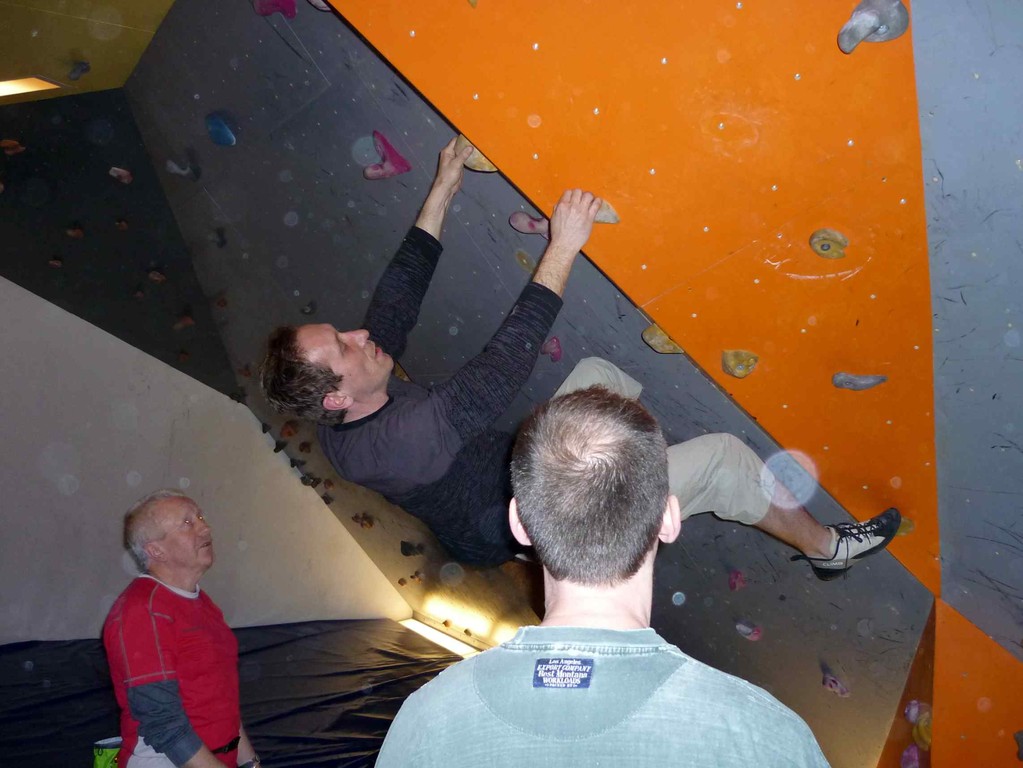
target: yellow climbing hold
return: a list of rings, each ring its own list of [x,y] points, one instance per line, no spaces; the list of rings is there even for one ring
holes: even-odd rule
[[[895,535],[898,536],[905,536],[911,533],[915,528],[915,524],[913,520],[904,516],[903,515],[898,529]]]
[[[930,711],[921,713],[917,721],[914,725],[912,732],[913,738],[918,747],[923,750],[929,751],[932,741],[932,716]]]
[[[844,249],[849,246],[849,241],[842,233],[832,229],[824,228],[816,231],[810,237],[809,243],[814,252],[823,258],[834,259],[842,258],[846,255]]]
[[[457,139],[454,149],[456,154],[461,152],[467,147],[472,147],[472,152],[464,163],[465,167],[475,171],[484,172],[494,172],[499,169],[492,163],[476,148],[471,144],[465,136],[460,134]]]
[[[642,338],[647,345],[656,352],[663,354],[679,354],[683,353],[683,349],[677,344],[656,324],[652,324],[642,332]]]
[[[531,256],[526,252],[520,249],[515,252],[516,259],[521,268],[529,274],[532,274],[536,267],[536,265]]]
[[[620,219],[617,213],[611,204],[606,200],[602,200],[600,209],[596,215],[595,220],[598,223],[616,224],[620,222]]]
[[[737,378],[744,378],[751,374],[759,361],[759,357],[755,353],[745,350],[724,350],[722,353],[722,368],[725,373]]]

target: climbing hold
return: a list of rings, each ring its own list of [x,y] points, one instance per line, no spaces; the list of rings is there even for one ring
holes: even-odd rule
[[[281,452],[288,444],[286,441],[282,441],[278,440],[279,441],[275,441],[274,452],[277,453]]]
[[[183,167],[178,165],[175,161],[168,159],[165,164],[165,168],[170,173],[185,177],[193,176],[193,180],[198,180],[202,172],[196,164],[188,164]]]
[[[160,284],[166,282],[167,279],[166,275],[159,271],[154,269],[149,272],[148,275],[149,280],[155,283]]]
[[[268,433],[271,429],[272,428],[270,424],[266,423],[261,423],[261,429],[263,434],[264,434]]]
[[[833,692],[838,696],[842,698],[849,697],[851,694],[849,690],[835,675],[828,671],[825,671],[822,680],[822,685],[825,689]]]
[[[478,0],[468,0],[469,3],[471,7],[475,9],[476,8],[478,4]]]
[[[77,81],[85,74],[89,73],[91,70],[91,64],[87,61],[75,61],[68,75],[69,79],[72,81]]]
[[[311,475],[302,475],[301,480],[302,484],[308,487],[316,488],[322,481],[321,478],[316,477]]]
[[[930,713],[931,709],[930,705],[915,699],[908,702],[904,709],[904,715],[907,721],[913,724],[917,723],[922,714]]]
[[[247,364],[237,370],[237,373],[244,378],[248,379],[252,377],[251,365]]]
[[[308,0],[309,4],[318,10],[328,12],[332,10],[331,6],[323,0]]]
[[[309,301],[305,306],[300,309],[300,312],[305,315],[313,315],[316,311],[316,305],[315,301]]]
[[[838,44],[843,53],[851,54],[860,42],[884,42],[900,37],[909,28],[909,12],[900,0],[863,0],[854,10],[850,18],[838,33]]]
[[[747,585],[747,581],[743,573],[739,570],[730,570],[728,580],[729,590],[733,592],[737,591],[743,588]]]
[[[915,744],[907,746],[903,752],[900,759],[900,768],[920,768],[921,759],[919,747]]]
[[[48,261],[49,266],[53,268],[60,268],[63,266],[63,262],[61,258],[55,256]]]
[[[1014,738],[1016,742],[1017,746],[1017,758],[1021,761],[1023,761],[1023,729],[1014,733]]]
[[[4,184],[1,181],[0,183],[0,194],[2,194],[5,188]]]
[[[541,354],[549,355],[551,361],[556,363],[560,361],[562,357],[562,348],[558,337],[554,336],[544,342],[540,349]]]
[[[922,750],[929,751],[932,740],[932,716],[929,706],[926,711],[921,711],[918,718],[914,724],[912,734],[915,742]]]
[[[615,224],[620,223],[620,217],[610,203],[606,200],[602,200],[601,205],[595,217],[594,221],[598,223]]]
[[[334,488],[334,483],[331,479],[327,478],[323,482],[325,490],[330,490]]]
[[[407,585],[407,580],[404,578],[400,578],[397,582],[399,586],[403,587]]]
[[[235,133],[228,123],[228,118],[224,113],[216,112],[212,112],[206,116],[205,121],[208,134],[211,140],[216,144],[220,146],[234,146],[237,142]],[[292,8],[294,5],[294,0],[292,0]]]
[[[540,217],[534,217],[522,211],[516,211],[509,218],[509,223],[512,228],[521,233],[526,234],[538,234],[542,236],[546,239],[549,238],[549,222],[546,218]]]
[[[400,551],[403,556],[408,557],[422,555],[425,549],[424,544],[414,544],[403,539],[400,543]]]
[[[241,404],[244,404],[247,398],[247,392],[242,387],[229,395],[230,399]]]
[[[531,256],[526,252],[518,248],[515,253],[515,258],[520,267],[528,274],[532,274],[536,267],[536,265]]]
[[[226,232],[224,227],[217,227],[214,231],[215,241],[218,248],[223,249],[227,244]]]
[[[290,438],[295,436],[298,432],[301,424],[296,420],[288,420],[281,426],[280,434],[282,438]]]
[[[461,134],[457,137],[454,149],[456,155],[462,153],[465,148],[472,147],[472,151],[468,157],[464,162],[464,166],[474,171],[483,172],[495,172],[499,169],[477,149],[464,135]]]
[[[373,527],[374,521],[372,517],[366,512],[361,512],[352,517],[352,520],[360,525],[363,529],[369,529]]]
[[[136,290],[132,294],[135,299],[140,300],[144,298],[145,295],[142,284],[136,286]]]
[[[311,453],[311,443],[307,441],[299,443],[299,451],[303,453]]]
[[[472,632],[470,628],[466,628],[462,631],[466,636],[470,637],[472,636]]]
[[[222,294],[215,299],[214,303],[217,308],[224,309],[228,308],[228,301],[225,295]]]
[[[325,504],[329,506],[333,502],[334,498],[327,493],[324,493],[321,497]]]
[[[760,358],[755,353],[745,350],[724,350],[722,353],[722,368],[725,373],[737,378],[745,378],[753,372]]]
[[[3,150],[5,155],[12,156],[25,151],[26,147],[21,144],[18,140],[10,139],[0,140],[0,146]]]
[[[181,349],[178,353],[178,360],[182,363],[187,362],[190,357],[190,353],[185,349]],[[238,402],[242,402],[239,399]]]
[[[410,581],[417,583],[422,583],[425,574],[420,570],[418,570],[409,576]]]
[[[380,131],[373,131],[372,135],[376,149],[382,161],[368,166],[363,169],[363,176],[369,180],[375,180],[393,177],[410,171],[412,166],[389,142]]]
[[[128,170],[114,166],[109,169],[108,174],[123,184],[130,184],[133,180],[133,175]]]
[[[747,621],[740,620],[735,625],[737,632],[743,637],[751,642],[755,642],[762,638],[762,628]]]
[[[681,606],[685,604],[686,600],[686,596],[683,592],[675,592],[672,596],[672,603],[676,606]]]
[[[643,341],[652,349],[656,352],[663,354],[679,354],[683,353],[682,348],[678,345],[656,324],[652,324],[645,329],[642,334]]]
[[[290,464],[292,468],[300,468],[304,466],[307,462],[304,460],[292,458]]]
[[[849,245],[848,239],[841,233],[832,229],[825,228],[814,231],[809,240],[810,248],[821,257],[829,259],[838,259],[846,256],[844,249]]]
[[[261,16],[269,16],[275,13],[279,12],[286,18],[290,20],[295,18],[297,13],[296,0],[253,0],[253,8],[256,13]]]
[[[842,372],[833,374],[832,383],[836,388],[845,389],[856,391],[861,391],[870,389],[886,382],[889,378],[884,375],[858,375]]]
[[[68,237],[78,240],[83,239],[85,234],[84,228],[78,222],[74,222],[65,230]]]
[[[868,638],[872,636],[874,628],[872,620],[869,618],[861,618],[857,623],[857,632],[861,637]]]
[[[911,533],[915,528],[915,524],[913,520],[904,516],[901,520],[899,527],[895,535],[898,536],[905,536]]]
[[[127,220],[122,218],[120,218],[115,221],[115,227],[120,231],[127,231],[129,227]]]
[[[187,327],[191,327],[195,325],[194,318],[189,314],[185,313],[180,316],[173,326],[173,330],[178,331]]]

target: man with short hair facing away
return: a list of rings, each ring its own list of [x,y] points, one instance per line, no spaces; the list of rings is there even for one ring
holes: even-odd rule
[[[824,768],[827,762],[805,722],[761,688],[697,662],[650,629],[654,559],[658,544],[676,539],[681,524],[678,500],[669,494],[665,440],[655,420],[634,400],[596,386],[558,397],[538,409],[521,429],[512,459],[513,498],[509,512],[511,528],[519,542],[533,545],[544,570],[546,615],[539,627],[522,627],[509,642],[453,666],[408,698],[389,730],[377,767],[466,765],[514,766],[673,765],[700,768]]]
[[[240,766],[255,768],[260,761],[246,735],[240,719],[237,642],[216,604],[197,586],[200,579],[215,562],[211,529],[196,502],[176,490],[159,490],[137,501],[124,517],[124,544],[142,571],[114,602],[103,627],[103,639],[121,716],[122,747],[118,757],[118,768],[215,768]]]

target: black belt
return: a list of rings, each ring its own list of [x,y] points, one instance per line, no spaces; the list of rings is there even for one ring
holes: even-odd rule
[[[223,746],[211,751],[215,754],[227,754],[237,749],[240,741],[240,736],[237,736]]]

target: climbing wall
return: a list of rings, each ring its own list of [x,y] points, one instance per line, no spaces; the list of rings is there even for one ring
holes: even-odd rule
[[[267,332],[277,323],[330,322],[341,328],[358,327],[376,281],[426,194],[440,149],[454,133],[451,124],[336,16],[301,4],[296,19],[257,16],[245,3],[211,9],[198,0],[179,0],[126,88],[135,116],[208,296],[229,298],[220,328],[235,371],[257,364]],[[884,744],[931,604],[930,594],[888,554],[856,568],[847,579],[824,585],[804,565],[787,562],[792,551],[758,533],[705,516],[687,522],[683,539],[659,557],[654,613],[656,629],[703,660],[767,687],[811,723],[836,766],[873,766]],[[525,284],[546,243],[540,236],[518,233],[508,223],[512,213],[542,214],[557,196],[529,201],[500,174],[467,174],[444,231],[445,251],[402,364],[417,383],[443,381],[483,347]],[[592,263],[579,258],[571,276],[562,312],[529,382],[502,422],[511,429],[529,408],[548,397],[579,358],[597,354],[614,362],[645,383],[643,398],[674,442],[710,431],[728,431],[744,439],[765,458],[779,452],[779,444],[683,355],[658,355],[640,339],[651,320]],[[265,422],[280,448],[315,487],[418,613],[452,624],[449,630],[494,639],[529,616],[530,571],[514,564],[497,571],[476,571],[454,565],[416,521],[336,477],[318,453],[310,429],[269,415],[252,380],[241,377],[249,405]],[[412,168],[395,177],[368,180],[364,170],[381,160],[371,137],[377,130]],[[819,486],[807,503],[815,515],[828,522],[850,518]],[[203,172],[200,180],[166,170],[166,160],[185,157],[190,147]],[[230,130],[235,143],[217,144],[224,127]],[[213,234],[220,228],[228,242],[220,249]],[[607,227],[596,234],[595,244],[615,230]],[[372,528],[351,518],[371,516]]]
[[[659,4],[600,10],[586,2],[445,4],[444,8],[353,0],[335,3],[339,11],[532,199],[545,206],[566,186],[590,187],[613,202],[623,223],[597,232],[586,253],[787,449],[801,452],[823,485],[860,520],[889,505],[898,506],[915,527],[913,541],[898,540],[891,549],[934,593],[939,591],[928,276],[911,39],[906,36],[884,45],[865,45],[847,57],[834,42],[850,10],[835,4],[728,2],[687,7]],[[739,380],[722,371],[723,351],[744,349],[760,357],[754,372]],[[887,376],[886,384],[857,392],[833,385],[835,373]],[[833,229],[843,237],[816,253],[808,241],[821,229]]]

